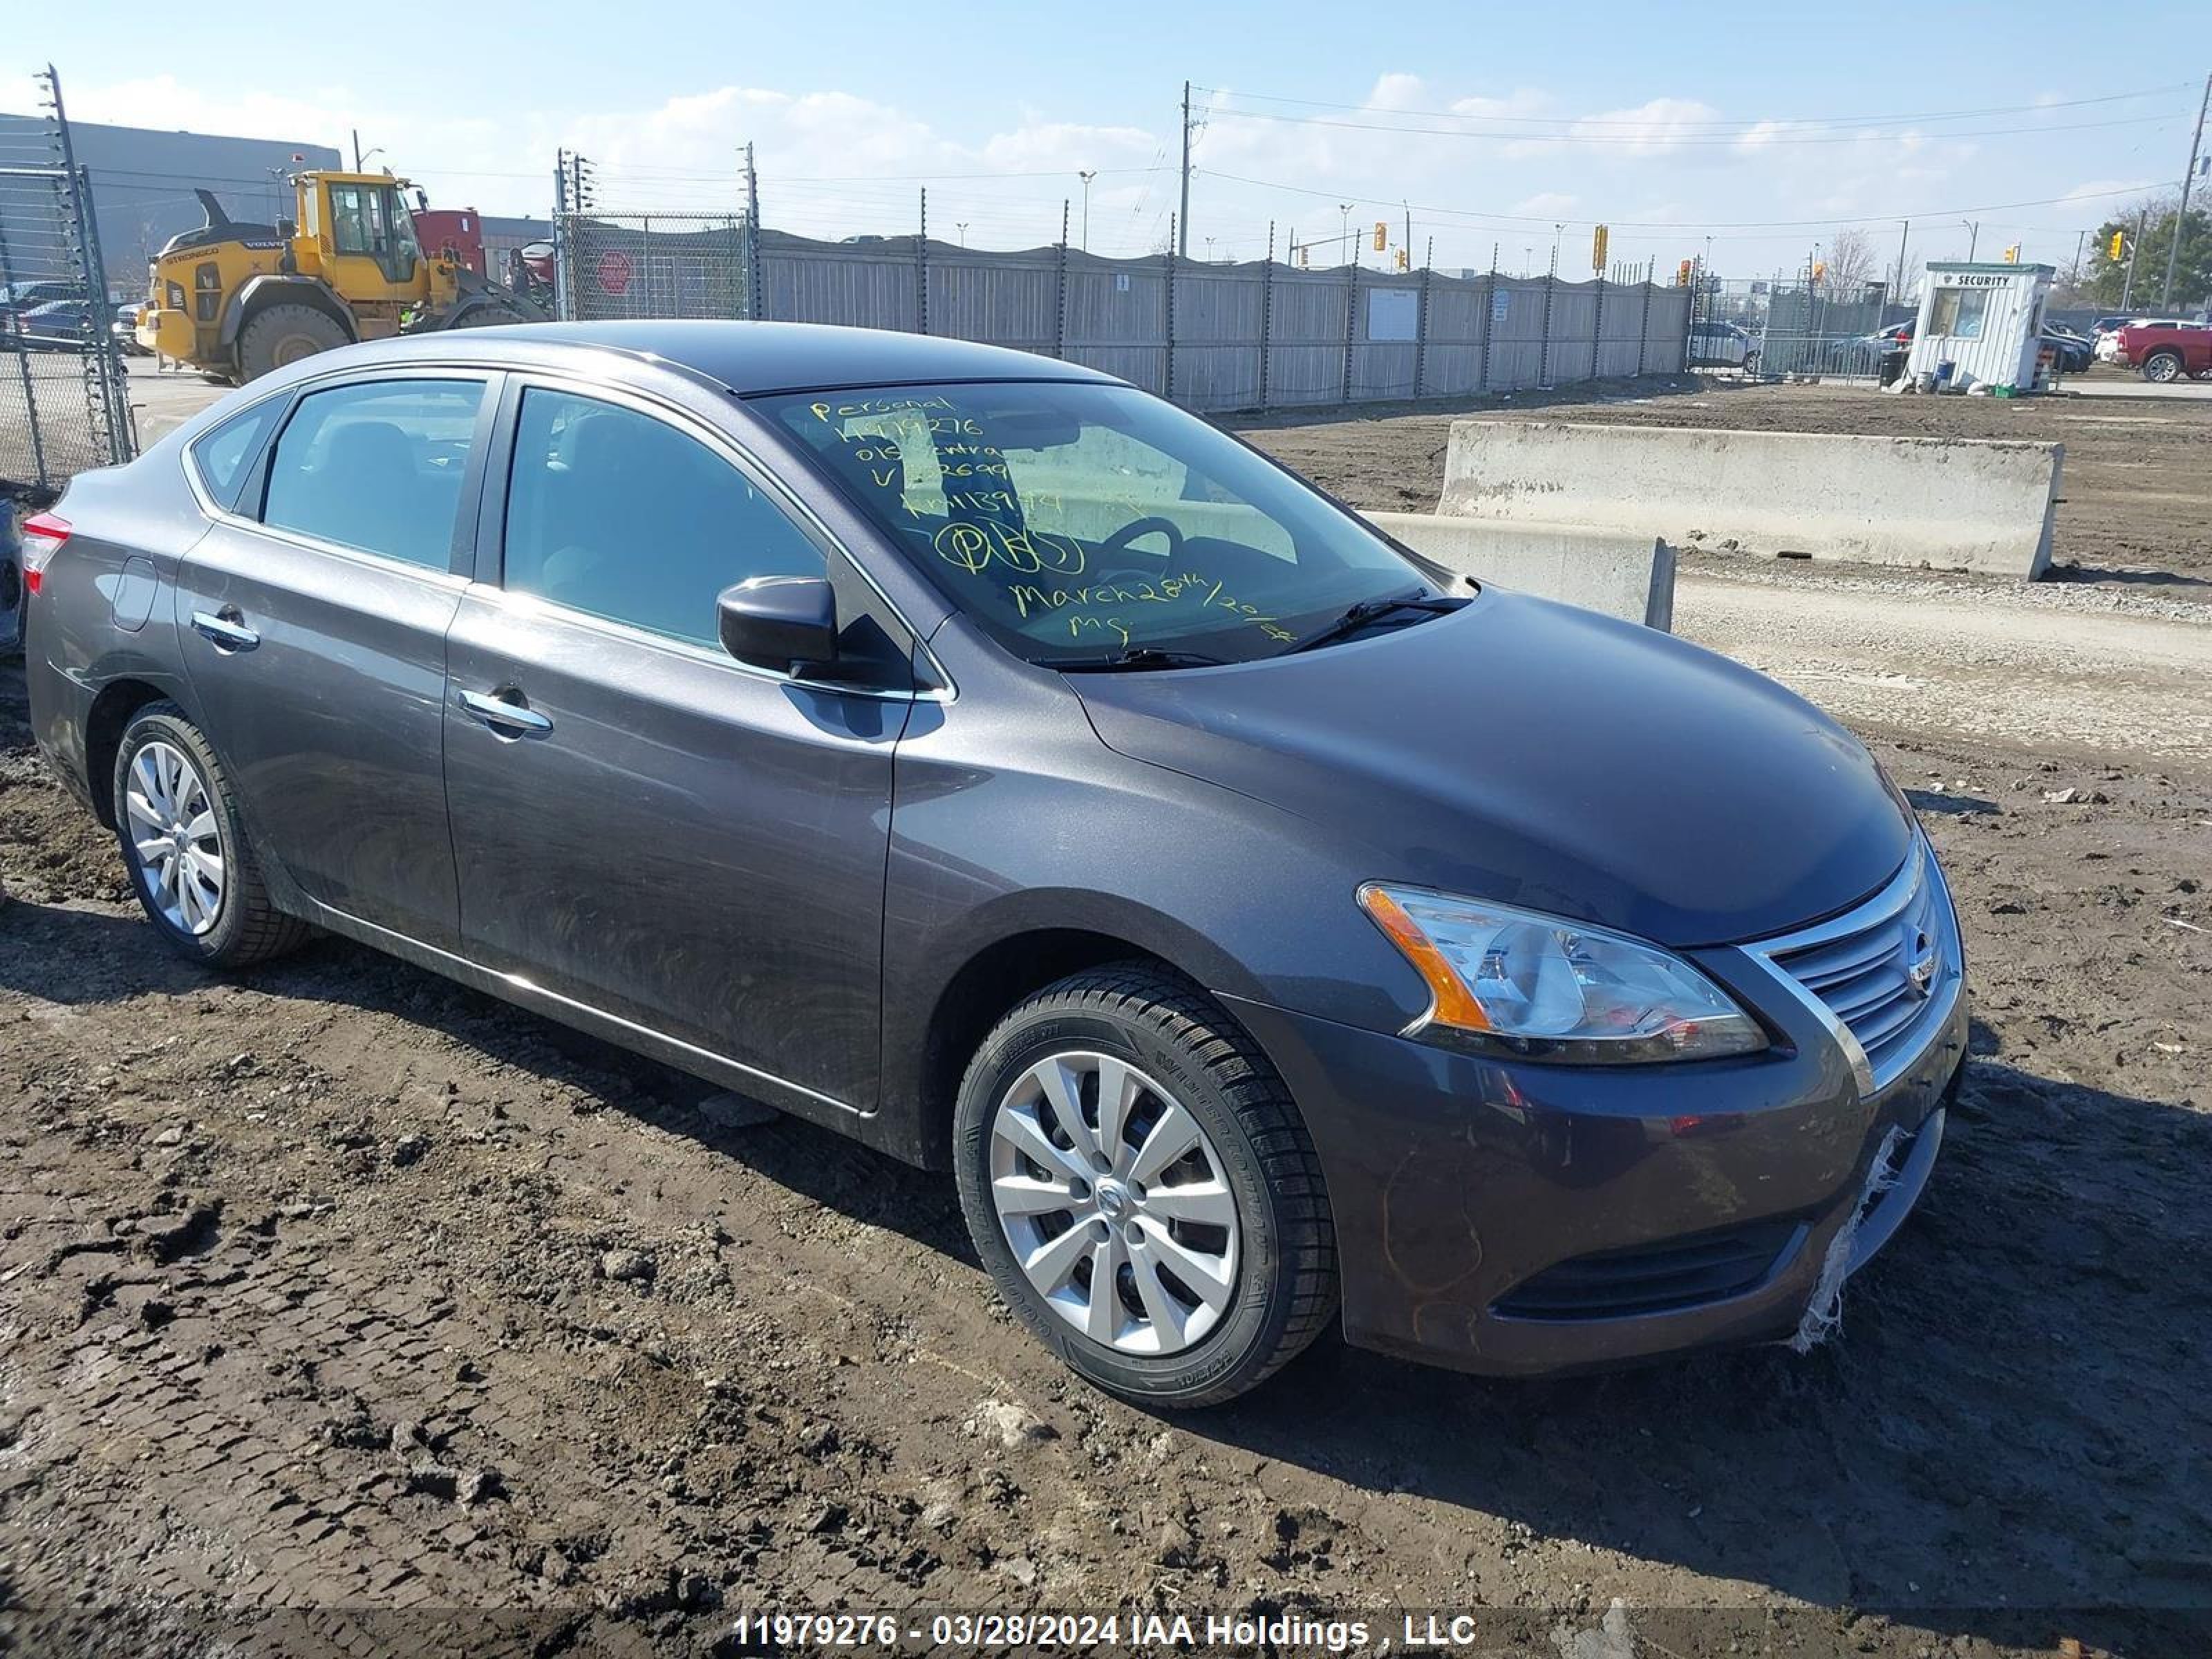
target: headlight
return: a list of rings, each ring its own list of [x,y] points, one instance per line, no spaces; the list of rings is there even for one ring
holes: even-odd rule
[[[1529,1058],[1589,1063],[1642,1062],[1702,1059],[1752,1052],[1767,1046],[1761,1027],[1723,990],[1692,964],[1656,945],[1575,921],[1478,900],[1370,883],[1360,888],[1358,902],[1429,985],[1432,1006],[1405,1034],[1451,1035],[1475,1046]]]

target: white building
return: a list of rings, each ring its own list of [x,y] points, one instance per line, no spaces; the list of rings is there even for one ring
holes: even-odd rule
[[[1942,363],[1953,364],[1949,384],[1961,390],[1984,384],[1994,392],[2028,392],[2035,388],[2045,305],[2056,268],[2046,264],[1938,261],[1928,264],[1908,366],[1908,374],[1939,374]]]

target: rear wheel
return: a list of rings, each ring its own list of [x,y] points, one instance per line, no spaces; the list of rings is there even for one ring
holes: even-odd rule
[[[225,968],[249,966],[293,948],[307,935],[306,925],[275,908],[242,828],[228,779],[204,739],[174,703],[157,701],[140,711],[125,729],[118,752],[112,788],[119,848],[147,918],[171,947],[191,961]]]
[[[1142,964],[1123,964],[1070,976],[1014,1010],[986,1040],[964,1079],[955,1118],[957,1173],[970,1233],[1002,1296],[1031,1332],[1081,1375],[1109,1392],[1158,1407],[1197,1407],[1224,1401],[1257,1385],[1310,1343],[1333,1316],[1337,1291],[1334,1236],[1317,1158],[1285,1089],[1261,1054],[1212,1001],[1188,984]]]
[[[242,379],[250,380],[319,352],[332,349],[349,343],[343,327],[325,312],[304,304],[276,304],[259,312],[246,323],[240,338],[239,356]]]
[[[2145,380],[2160,384],[2170,383],[2181,378],[2184,361],[2179,353],[2172,350],[2160,350],[2152,354],[2143,363],[2142,372]]]

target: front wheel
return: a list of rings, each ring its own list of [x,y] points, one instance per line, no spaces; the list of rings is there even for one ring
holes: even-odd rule
[[[227,775],[204,738],[174,703],[160,702],[142,708],[126,728],[118,749],[112,781],[113,813],[121,854],[148,919],[171,947],[189,960],[216,967],[245,967],[290,950],[307,935],[306,926],[274,908],[246,839]]]
[[[239,340],[239,362],[241,380],[249,381],[307,357],[349,343],[346,331],[326,313],[307,304],[271,304],[247,321]]]
[[[1218,1404],[1255,1387],[1311,1343],[1334,1315],[1337,1282],[1334,1234],[1317,1157],[1286,1091],[1262,1054],[1212,1000],[1182,981],[1134,963],[1073,975],[1024,1003],[999,1024],[970,1064],[956,1107],[955,1156],[963,1210],[975,1244],[1004,1298],[1030,1331],[1082,1376],[1113,1394],[1156,1407]]]
[[[2153,354],[2144,362],[2142,371],[2143,377],[2153,383],[2167,384],[2181,378],[2183,361],[2179,352],[2163,350]]]

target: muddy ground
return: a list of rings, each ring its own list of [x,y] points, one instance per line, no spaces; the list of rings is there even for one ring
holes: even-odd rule
[[[2062,442],[2065,447],[2052,558],[2058,580],[2154,586],[2166,594],[2212,603],[2212,400],[2067,396],[2007,400],[1968,397],[1885,396],[1856,386],[1748,384],[1729,379],[1689,379],[1655,392],[1623,386],[1601,401],[1576,388],[1492,401],[1461,412],[1478,418],[1571,420],[1582,422]],[[1371,509],[1433,511],[1440,494],[1451,416],[1423,411],[1355,420],[1285,416],[1237,424],[1259,444],[1357,506]],[[2099,369],[2100,386],[2119,380],[2118,371]]]
[[[1763,1350],[1540,1385],[1473,1380],[1323,1344],[1255,1398],[1200,1417],[1154,1419],[1077,1384],[997,1310],[948,1184],[787,1120],[745,1128],[698,1083],[354,946],[327,940],[244,978],[212,980],[168,958],[137,918],[111,844],[31,755],[16,666],[0,678],[0,1651],[113,1653],[733,1653],[742,1612],[1112,1607],[1367,1616],[1379,1636],[1399,1608],[1486,1609],[1480,1649],[1575,1659],[1717,1659],[1733,1653],[2046,1656],[2069,1638],[2141,1659],[2212,1652],[2212,1407],[2203,1371],[2212,1342],[2212,769],[2156,756],[1862,727],[1919,807],[1954,878],[1971,951],[1975,1055],[1935,1180],[1916,1218],[1851,1291],[1842,1340],[1803,1358]],[[1363,421],[1310,435],[1320,456],[1371,438]]]

